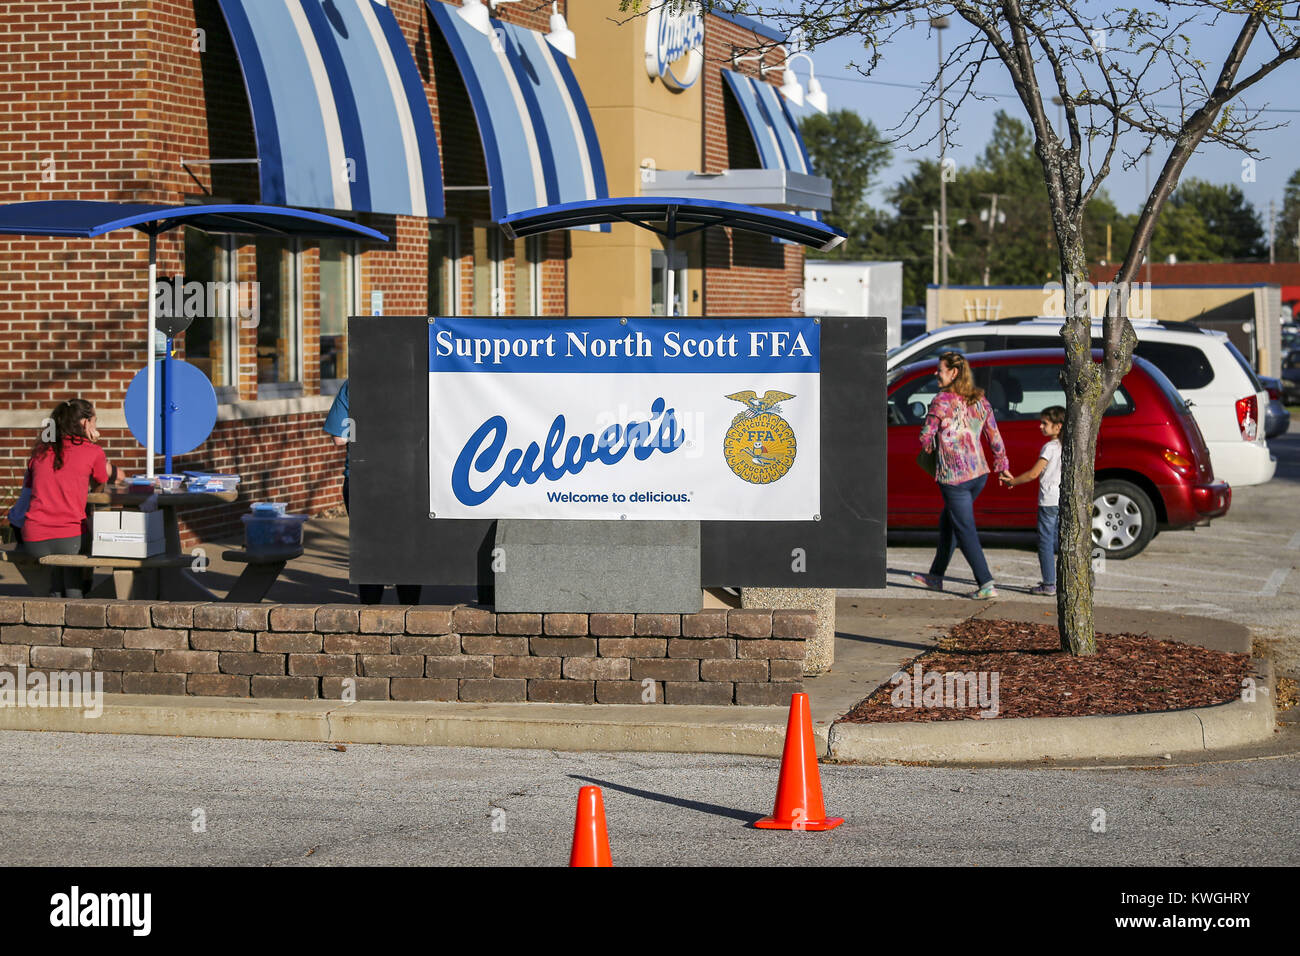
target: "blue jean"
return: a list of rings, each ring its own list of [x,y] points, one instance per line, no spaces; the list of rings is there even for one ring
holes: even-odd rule
[[[1056,582],[1055,563],[1055,553],[1058,548],[1059,534],[1059,506],[1040,506],[1038,508],[1037,528],[1038,544],[1038,554],[1043,584],[1055,586]]]
[[[980,587],[992,582],[992,577],[983,553],[975,523],[973,506],[975,500],[984,489],[988,474],[957,484],[938,484],[946,506],[940,516],[938,548],[930,570],[931,575],[943,577],[956,547],[960,547]]]

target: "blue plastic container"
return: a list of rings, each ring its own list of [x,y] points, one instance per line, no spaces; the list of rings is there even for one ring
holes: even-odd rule
[[[302,548],[302,535],[303,525],[309,516],[302,515],[262,516],[249,514],[241,517],[245,532],[245,549],[251,553],[261,553],[291,551]]]

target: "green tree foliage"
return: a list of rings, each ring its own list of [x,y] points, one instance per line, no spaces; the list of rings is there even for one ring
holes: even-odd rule
[[[826,256],[848,260],[877,257],[883,252],[880,214],[869,205],[867,193],[889,162],[892,152],[872,121],[864,121],[854,110],[835,110],[828,115],[814,114],[800,120],[800,128],[815,172],[832,180],[832,211],[824,216],[825,220],[845,233],[848,240]]]
[[[1233,261],[1267,258],[1267,240],[1258,215],[1239,187],[1233,184],[1220,185],[1193,178],[1182,182],[1171,197],[1165,212],[1157,226],[1157,237],[1163,226],[1168,238],[1156,248],[1165,255],[1172,251],[1182,261]],[[1171,227],[1169,216],[1175,211],[1191,213],[1189,220],[1199,220],[1204,226],[1204,249],[1193,243],[1183,250],[1178,240],[1179,233]]]
[[[1300,168],[1290,176],[1285,187],[1281,216],[1278,222],[1275,244],[1276,257],[1278,261],[1300,261]]]
[[[949,282],[954,285],[982,285],[986,268],[990,285],[1037,285],[1058,280],[1059,258],[1042,171],[1027,124],[999,110],[989,141],[973,165],[955,168],[947,185],[949,217]],[[925,289],[933,280],[933,217],[939,206],[940,163],[933,159],[916,160],[910,173],[884,194],[893,214],[870,207],[865,195],[889,161],[890,151],[873,124],[848,110],[805,118],[800,125],[816,170],[832,179],[835,210],[826,220],[844,230],[849,240],[831,255],[836,258],[901,260],[904,264],[904,303],[925,304]],[[1179,262],[1248,260],[1267,257],[1266,237],[1257,213],[1237,185],[1217,185],[1193,178],[1181,183],[1157,220],[1150,246],[1152,262],[1165,262],[1171,253]],[[1084,218],[1085,241],[1094,263],[1118,266],[1117,259],[1128,246],[1139,213],[1121,214],[1103,189],[1090,202]],[[1300,173],[1298,169],[1288,183],[1278,234],[1278,258],[1295,261],[1299,254],[1293,241],[1300,212]],[[993,218],[993,197],[997,195],[997,216]]]
[[[1059,259],[1041,167],[1033,152],[1033,142],[1025,123],[999,110],[990,139],[974,166],[958,167],[947,185],[949,217],[949,282],[955,285],[983,285],[986,266],[990,285],[1037,285],[1058,280]],[[889,191],[886,198],[897,214],[881,225],[885,246],[878,256],[904,261],[904,302],[924,305],[926,287],[933,279],[933,233],[930,227],[939,204],[940,165],[936,160],[917,160],[912,172]],[[1132,230],[1103,191],[1091,203],[1084,223],[1089,247],[1104,255],[1107,225],[1113,226],[1112,247],[1122,251]],[[992,206],[997,195],[997,217]]]

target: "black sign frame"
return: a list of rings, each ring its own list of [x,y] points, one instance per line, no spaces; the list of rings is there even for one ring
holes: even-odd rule
[[[821,515],[818,521],[701,521],[701,585],[707,587],[883,588],[885,584],[887,445],[885,402],[885,318],[830,317],[821,319]],[[350,449],[350,579],[352,583],[475,586],[483,596],[491,589],[495,520],[437,519],[428,514],[429,317],[422,316],[352,317],[349,321],[350,414],[354,440]]]

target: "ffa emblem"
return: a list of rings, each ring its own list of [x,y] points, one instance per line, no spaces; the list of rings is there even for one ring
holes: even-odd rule
[[[766,484],[776,481],[786,474],[792,466],[796,455],[796,440],[792,427],[777,413],[781,410],[779,402],[794,398],[792,394],[769,389],[761,398],[753,391],[738,392],[724,397],[744,404],[745,409],[736,415],[724,438],[723,453],[729,467],[737,476],[750,483]]]

